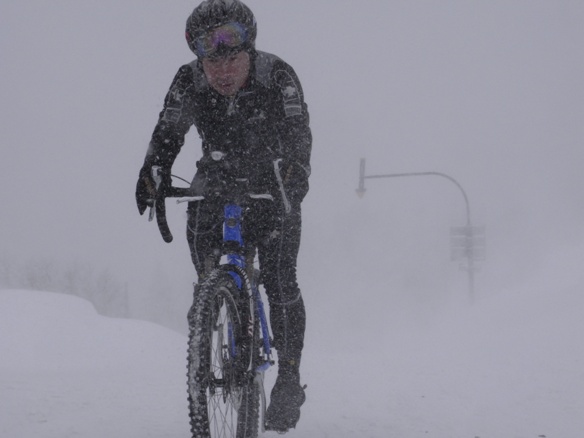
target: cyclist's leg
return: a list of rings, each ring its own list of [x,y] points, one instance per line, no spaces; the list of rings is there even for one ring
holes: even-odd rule
[[[290,214],[281,216],[276,232],[271,233],[270,237],[259,246],[260,271],[270,306],[270,319],[274,340],[274,346],[278,354],[278,377],[271,395],[271,402],[267,412],[266,427],[273,430],[284,431],[295,426],[300,416],[300,407],[305,399],[304,391],[300,384],[299,368],[303,346],[306,321],[305,307],[296,277],[296,265],[301,233],[301,208],[297,206]]]
[[[186,234],[193,264],[194,264],[199,279],[203,278],[205,272],[209,270],[209,266],[205,266],[212,258],[214,263],[219,260],[222,232],[223,213],[221,208],[206,201],[190,202],[187,211],[187,227]]]
[[[272,233],[268,241],[259,246],[259,254],[260,268],[270,307],[271,325],[274,336],[274,345],[278,352],[279,361],[291,365],[299,366],[303,347],[306,319],[305,308],[301,292],[297,282],[296,273],[297,256],[299,250],[301,231],[301,217],[300,206],[287,215],[282,215],[276,233]]]

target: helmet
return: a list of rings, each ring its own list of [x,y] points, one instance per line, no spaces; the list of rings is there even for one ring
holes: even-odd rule
[[[197,6],[187,20],[185,35],[190,49],[199,57],[211,56],[217,53],[236,50],[250,50],[255,48],[255,41],[257,33],[257,27],[254,15],[250,9],[239,0],[206,0]]]

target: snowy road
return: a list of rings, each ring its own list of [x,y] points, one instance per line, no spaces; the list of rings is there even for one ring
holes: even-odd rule
[[[583,350],[576,337],[584,327],[581,317],[582,297],[574,291],[564,291],[561,301],[548,299],[545,294],[507,296],[504,308],[496,300],[464,310],[455,308],[414,329],[405,316],[377,326],[373,321],[381,320],[382,310],[371,309],[370,326],[341,333],[335,323],[312,334],[304,365],[304,380],[309,384],[307,401],[298,428],[288,433],[288,437],[348,437],[517,438],[577,438],[583,427]],[[189,438],[184,380],[185,336],[147,322],[113,319],[97,315],[89,303],[74,297],[54,293],[0,290],[0,436],[51,438],[156,437]],[[275,378],[272,371],[267,378],[268,384]]]

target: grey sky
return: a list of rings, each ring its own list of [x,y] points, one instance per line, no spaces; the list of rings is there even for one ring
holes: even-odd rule
[[[488,259],[476,283],[505,288],[541,272],[554,254],[583,246],[584,184],[581,170],[584,163],[584,62],[582,56],[584,5],[581,1],[353,1],[297,0],[293,2],[249,0],[259,23],[257,48],[278,54],[295,68],[302,82],[311,114],[314,140],[312,189],[304,205],[304,231],[300,267],[305,294],[316,294],[325,282],[382,285],[389,275],[392,287],[426,292],[435,289],[454,296],[464,290],[463,276],[449,259],[448,228],[464,224],[464,207],[460,195],[448,182],[430,179],[367,182],[368,194],[360,201],[355,196],[359,158],[366,156],[370,173],[440,171],[456,177],[469,193],[474,224],[487,226]],[[67,0],[4,0],[0,7],[0,135],[3,157],[0,175],[0,255],[11,257],[52,257],[65,263],[80,260],[111,269],[129,282],[134,294],[154,281],[172,283],[175,292],[189,286],[193,273],[184,236],[183,208],[169,208],[176,243],[164,245],[155,226],[138,216],[133,197],[136,177],[165,94],[178,67],[193,58],[184,41],[182,26],[196,2],[137,0],[92,2]],[[190,179],[200,144],[192,132],[173,172]]]

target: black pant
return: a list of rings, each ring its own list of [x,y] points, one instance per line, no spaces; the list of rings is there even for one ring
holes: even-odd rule
[[[278,201],[271,202],[263,200],[255,203],[245,210],[243,221],[243,232],[247,244],[251,241],[257,246],[261,277],[261,281],[264,285],[270,306],[270,323],[280,363],[299,365],[304,342],[306,319],[304,303],[296,278],[296,266],[301,234],[301,205],[295,205],[290,213],[286,214],[276,205]],[[187,237],[193,262],[200,279],[213,264],[218,262],[221,252],[223,217],[223,204],[206,200],[189,204],[188,212]]]

